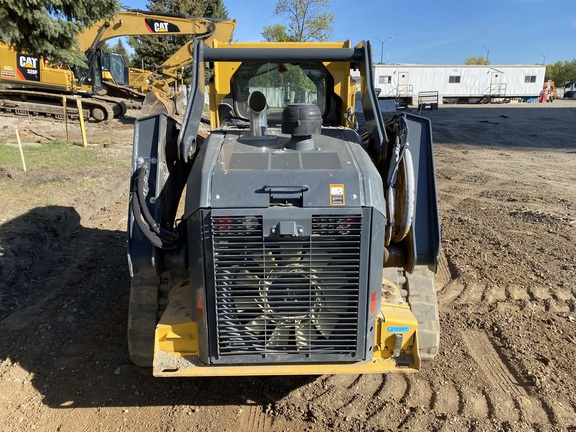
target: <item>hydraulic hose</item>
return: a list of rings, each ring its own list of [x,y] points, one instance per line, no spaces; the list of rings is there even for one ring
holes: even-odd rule
[[[395,142],[389,167],[387,179],[386,201],[387,209],[387,225],[385,235],[385,245],[389,246],[393,236],[395,221],[395,214],[396,178],[398,169],[400,148],[400,139],[397,135]]]
[[[145,237],[155,246],[162,249],[170,250],[176,248],[179,237],[179,233],[162,228],[155,220],[150,212],[146,203],[146,193],[145,188],[148,182],[149,168],[149,163],[145,162],[142,166],[136,169],[131,199],[131,205],[134,215],[135,221]]]
[[[396,202],[396,208],[397,214],[395,219],[398,223],[395,226],[393,241],[398,242],[405,238],[411,228],[415,209],[415,192],[414,169],[411,151],[408,146],[404,150],[401,162],[404,170],[404,190]]]
[[[407,137],[408,135],[408,126],[403,115],[399,119],[399,133],[396,137],[388,172],[387,181],[386,199],[388,220],[385,235],[385,245],[389,246],[391,241],[398,242],[405,238],[411,228],[414,215],[415,203],[415,181],[413,161]],[[401,179],[397,179],[400,172],[403,174]],[[396,188],[399,186],[403,186],[401,191]],[[400,170],[401,165],[403,169]]]

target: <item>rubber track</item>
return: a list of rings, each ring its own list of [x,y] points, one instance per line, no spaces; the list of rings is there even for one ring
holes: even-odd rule
[[[80,99],[84,108],[100,108],[107,116],[101,121],[105,121],[114,118],[114,107],[110,103],[103,100],[97,100],[94,98],[45,92],[41,92],[29,90],[6,89],[0,91],[0,110],[7,112],[12,112],[16,110],[26,111],[31,115],[37,115],[41,114],[45,115],[52,116],[50,112],[39,110],[34,111],[26,108],[22,108],[5,106],[2,102],[8,102],[16,104],[24,102],[33,103],[40,106],[44,105],[52,107],[61,107],[62,96],[66,96],[68,103],[74,102],[74,112],[76,100]],[[73,119],[78,117],[78,112],[68,114],[69,118]],[[55,102],[52,103],[40,100],[35,100],[35,98],[51,99]],[[28,100],[21,100],[22,95],[30,99]],[[98,121],[97,119],[91,117],[91,120]],[[114,104],[118,104],[117,100]],[[123,109],[120,110],[125,112]]]
[[[143,367],[151,367],[153,363],[153,357],[155,330],[158,321],[159,301],[159,290],[162,279],[156,275],[155,269],[146,269],[139,272],[132,277],[130,291],[127,335],[129,355],[134,364]]]
[[[431,361],[439,351],[440,333],[438,305],[434,280],[435,274],[425,266],[417,266],[411,275],[400,268],[384,268],[383,278],[387,279],[398,286],[403,297],[408,303],[412,311],[418,322],[418,333],[419,353],[422,361]]]
[[[138,366],[149,367],[153,366],[155,332],[156,326],[166,308],[170,291],[175,285],[182,282],[188,277],[187,272],[179,271],[170,271],[158,276],[153,268],[142,270],[132,278],[130,291],[128,321],[128,348],[131,360]]]

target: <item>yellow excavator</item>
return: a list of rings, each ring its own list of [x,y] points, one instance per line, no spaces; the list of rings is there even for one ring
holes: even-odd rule
[[[0,110],[21,115],[35,115],[40,114],[58,117],[63,116],[62,97],[66,96],[72,100],[82,97],[84,118],[96,121],[102,121],[125,114],[126,108],[125,101],[131,99],[135,96],[144,98],[144,94],[112,80],[103,80],[102,58],[99,48],[100,44],[109,39],[122,36],[151,35],[163,36],[176,35],[192,35],[196,38],[205,39],[209,45],[214,40],[229,41],[235,26],[235,20],[221,20],[209,18],[129,10],[120,12],[113,20],[102,20],[76,36],[81,50],[86,54],[88,68],[78,68],[60,64],[53,64],[37,55],[15,51],[8,45],[0,44],[0,83],[11,87],[0,91]],[[114,58],[114,65],[109,65],[108,70],[126,71],[127,66],[119,55]],[[70,108],[66,113],[71,117],[77,117],[81,114],[75,109]],[[159,92],[159,98],[164,100],[166,96]],[[167,100],[164,105],[169,108],[171,102]],[[151,86],[147,91],[154,91],[155,87]]]
[[[134,90],[146,94],[142,106],[143,114],[148,115],[152,113],[163,112],[170,114],[170,109],[175,108],[177,114],[181,114],[185,109],[185,95],[179,89],[184,83],[184,69],[193,63],[193,44],[194,40],[190,40],[179,49],[161,65],[156,70],[152,71],[135,68],[130,68],[128,73],[129,81],[129,87]],[[224,27],[218,27],[210,40],[227,41],[231,39],[231,31]],[[118,56],[118,54],[105,54],[104,58],[109,57],[112,61],[112,56]],[[167,100],[173,101],[173,104],[167,104]]]
[[[194,38],[185,44],[153,71],[132,67],[124,68],[124,59],[120,54],[112,53],[101,53],[103,83],[109,90],[114,92],[119,91],[136,102],[134,108],[141,108],[144,116],[153,113],[164,112],[170,115],[174,113],[182,114],[185,108],[185,95],[180,89],[184,84],[184,69],[193,62],[192,47]],[[218,22],[215,32],[208,38],[208,42],[215,40],[224,41],[230,40],[233,29],[230,25],[218,26],[222,23],[227,24],[231,21]]]
[[[142,108],[144,116],[153,113],[164,112],[170,115],[174,113],[183,113],[185,108],[184,95],[179,89],[184,83],[184,69],[192,63],[193,59],[192,47],[195,38],[186,43],[154,70],[147,70],[133,67],[127,68],[121,55],[114,53],[101,53],[103,85],[107,87],[109,94],[119,94],[135,100],[137,108]],[[235,27],[235,20],[214,20],[215,27],[212,34],[203,40],[211,47],[214,40],[225,42],[230,41]]]

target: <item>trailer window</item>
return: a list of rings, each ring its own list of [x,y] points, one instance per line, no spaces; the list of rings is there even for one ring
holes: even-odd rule
[[[280,121],[282,112],[285,106],[292,103],[312,103],[320,107],[320,112],[324,114],[327,108],[326,95],[326,85],[328,73],[322,64],[307,63],[303,62],[298,64],[282,63],[243,63],[234,76],[234,100],[238,114],[242,117],[249,118],[247,103],[250,92],[261,91],[266,96],[268,108],[268,121]]]
[[[536,76],[532,75],[530,76],[525,76],[525,83],[535,83],[536,81]]]
[[[390,76],[379,76],[379,84],[390,84],[392,80],[392,77]]]
[[[461,81],[461,76],[449,76],[449,83],[460,83]]]

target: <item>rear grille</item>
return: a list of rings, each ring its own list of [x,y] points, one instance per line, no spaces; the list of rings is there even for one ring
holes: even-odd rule
[[[279,356],[285,361],[355,360],[358,354],[360,307],[360,260],[362,225],[362,215],[312,215],[310,235],[303,237],[264,237],[263,216],[211,216],[211,226],[215,289],[214,307],[216,330],[216,357],[220,362],[269,361],[275,356]]]

